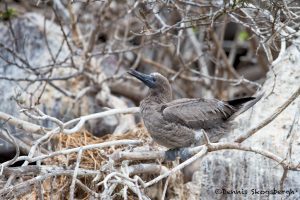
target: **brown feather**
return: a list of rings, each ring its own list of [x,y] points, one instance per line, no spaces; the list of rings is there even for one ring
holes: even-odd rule
[[[225,102],[214,99],[181,99],[172,101],[163,105],[164,109],[162,111],[163,118],[167,121],[172,122],[179,123],[193,129],[208,129],[213,128],[219,125],[223,122],[234,113],[236,109]]]
[[[170,83],[165,77],[158,73],[154,73],[147,75],[131,69],[130,74],[136,77],[143,82],[150,88],[147,97],[142,101],[140,105],[142,117],[146,128],[154,140],[159,144],[170,148],[187,147],[192,145],[201,143],[202,138],[198,136],[199,130],[204,129],[212,142],[218,141],[224,133],[229,131],[231,126],[231,120],[239,113],[243,112],[255,104],[261,97],[260,95],[258,99],[252,97],[224,102],[216,99],[204,99],[200,98],[196,99],[189,99],[185,98],[172,101],[172,93]],[[242,105],[247,102],[248,102],[245,107]]]

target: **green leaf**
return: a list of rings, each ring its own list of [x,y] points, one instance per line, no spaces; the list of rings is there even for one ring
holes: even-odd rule
[[[0,11],[0,19],[3,20],[7,21],[8,20],[17,15],[17,14],[16,10],[12,8],[8,8],[8,9],[4,11]]]
[[[246,31],[240,31],[238,37],[239,40],[241,41],[245,41],[249,39],[249,37],[250,37],[248,32]]]

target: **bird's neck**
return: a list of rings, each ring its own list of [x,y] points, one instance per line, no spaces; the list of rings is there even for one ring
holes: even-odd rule
[[[170,102],[172,99],[172,93],[169,91],[160,91],[150,90],[147,95],[145,99],[143,100],[145,101],[149,104],[160,104]]]

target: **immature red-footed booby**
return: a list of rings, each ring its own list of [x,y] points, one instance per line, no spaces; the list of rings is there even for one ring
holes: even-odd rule
[[[185,98],[176,100],[172,100],[172,90],[168,79],[159,73],[144,74],[135,70],[130,70],[128,73],[133,76],[142,81],[149,89],[147,96],[140,103],[141,114],[146,128],[156,143],[171,149],[184,147],[188,147],[192,145],[197,145],[203,136],[202,137],[201,129],[203,129],[207,134],[212,142],[214,142],[214,136],[225,133],[230,130],[231,125],[230,121],[235,117],[253,106],[261,97],[257,98],[253,97],[242,98],[229,101],[223,101],[215,99],[211,99],[195,98],[191,99]]]

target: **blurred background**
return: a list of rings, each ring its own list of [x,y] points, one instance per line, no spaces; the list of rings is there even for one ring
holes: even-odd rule
[[[1,0],[0,8],[0,112],[50,128],[56,127],[53,122],[46,120],[39,122],[20,113],[21,109],[36,106],[46,114],[65,122],[74,118],[111,109],[138,106],[148,90],[140,82],[127,75],[128,68],[133,68],[145,73],[158,72],[167,77],[172,85],[174,99],[201,97],[227,100],[254,95],[262,86],[271,73],[273,66],[283,54],[288,46],[294,44],[299,35],[300,11],[300,1],[214,0],[210,1],[202,0],[193,1],[177,0],[124,0],[120,1],[64,0]],[[98,120],[92,120],[86,123],[86,130],[93,135],[99,137],[109,134],[123,134],[136,127],[142,121],[138,115],[114,115]],[[27,155],[27,150],[40,135],[33,133],[26,133],[16,127],[7,124],[2,119],[1,124],[23,143],[24,147],[21,152]],[[0,134],[0,163],[14,157],[15,147]],[[48,150],[55,147],[48,145]]]

